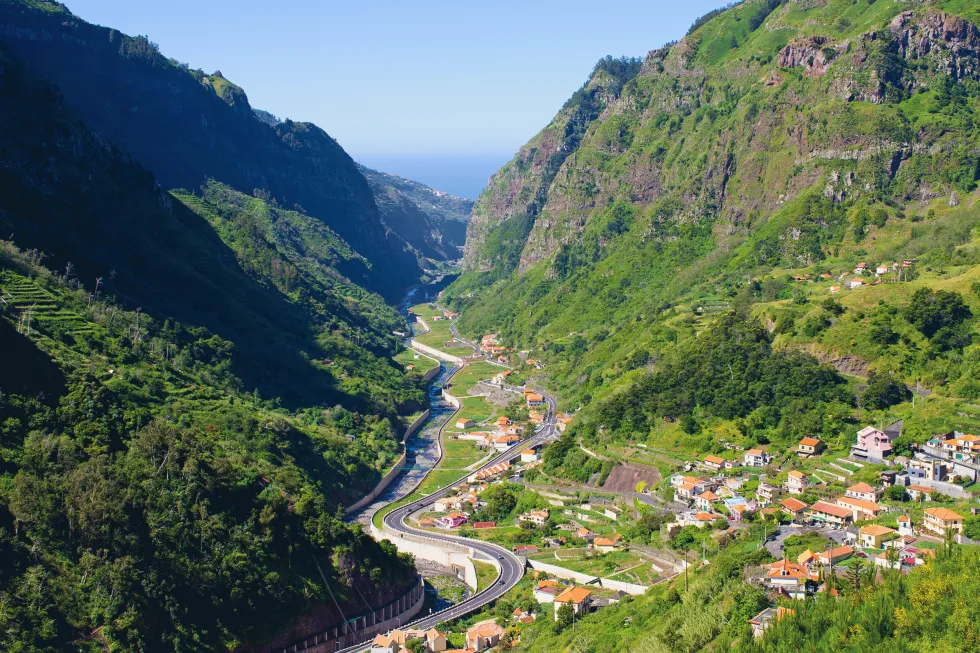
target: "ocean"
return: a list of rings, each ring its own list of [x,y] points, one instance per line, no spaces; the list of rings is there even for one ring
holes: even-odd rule
[[[492,153],[488,154],[458,155],[454,154],[437,155],[433,154],[419,155],[377,155],[353,156],[358,163],[379,171],[395,174],[427,185],[433,188],[458,196],[475,200],[485,187],[490,176],[512,158],[513,153]]]

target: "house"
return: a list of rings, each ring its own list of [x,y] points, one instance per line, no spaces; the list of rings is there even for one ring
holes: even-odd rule
[[[570,587],[560,594],[554,600],[555,621],[558,621],[558,613],[561,606],[567,604],[572,606],[573,614],[583,614],[588,608],[591,597],[591,591],[583,587]]]
[[[809,485],[809,480],[806,474],[797,470],[792,470],[788,473],[788,477],[785,486],[788,493],[794,495],[802,494]]]
[[[476,424],[470,419],[459,419],[454,426],[458,429],[464,430],[472,427]]]
[[[861,527],[859,533],[859,537],[860,545],[865,548],[878,549],[884,548],[884,543],[898,537],[897,531],[893,529],[877,524],[866,525]]]
[[[453,510],[459,510],[461,507],[461,502],[459,497],[445,497],[436,500],[432,505],[434,510],[437,512],[447,512]]]
[[[892,435],[871,426],[867,426],[857,432],[857,439],[856,443],[851,450],[851,455],[857,458],[875,461],[880,461],[892,453]]]
[[[603,553],[613,552],[617,546],[616,542],[611,539],[603,537],[596,537],[592,543],[592,548]]]
[[[564,586],[553,580],[543,580],[538,582],[533,591],[534,599],[539,603],[552,603],[557,596],[564,590]]]
[[[465,640],[467,649],[478,651],[495,646],[500,642],[501,636],[505,633],[505,629],[492,621],[488,621],[474,626],[467,631]]]
[[[559,433],[564,433],[565,429],[571,424],[573,420],[573,416],[567,414],[559,413],[556,417],[556,425]]]
[[[875,276],[882,276],[887,274],[890,272],[890,268],[882,265],[877,265],[875,271]]]
[[[906,492],[913,501],[929,501],[931,498],[930,494],[936,490],[922,485],[913,484],[905,488]]]
[[[426,648],[433,653],[439,653],[447,650],[448,644],[446,636],[434,628],[431,628],[423,634],[426,641]]]
[[[482,529],[493,528],[497,527],[496,522],[488,521],[490,522],[477,522],[472,526],[476,529]]]
[[[518,516],[518,522],[528,522],[533,524],[536,526],[543,526],[549,517],[549,510],[546,509],[542,510],[532,510],[528,513],[524,513]]]
[[[864,519],[872,519],[881,514],[883,510],[876,502],[850,498],[846,497],[840,497],[836,499],[836,505],[846,508],[852,512],[852,519],[856,521]]]
[[[772,457],[766,452],[761,449],[755,448],[745,452],[743,456],[743,465],[751,467],[765,467],[771,461]]]
[[[864,281],[861,279],[854,278],[848,280],[845,285],[850,290],[856,289],[864,285]]]
[[[700,510],[707,511],[712,511],[712,503],[719,501],[719,497],[714,492],[706,491],[695,497],[695,504]]]
[[[539,552],[539,548],[534,545],[519,545],[515,546],[513,550],[515,554],[527,556]]]
[[[372,642],[371,649],[370,648],[371,653],[397,653],[400,651],[401,647],[390,634],[378,634]]]
[[[526,405],[529,407],[534,407],[543,405],[545,402],[544,398],[542,395],[535,393],[532,393],[525,395]]]
[[[590,542],[596,537],[595,533],[584,527],[582,527],[576,530],[576,536],[580,538]]]
[[[911,478],[921,479],[931,481],[945,481],[948,477],[950,469],[950,465],[943,461],[932,459],[914,459],[909,461],[906,467],[906,471]]]
[[[779,620],[785,616],[795,614],[794,610],[783,607],[767,608],[751,619],[749,620],[754,637],[761,637],[771,623]]]
[[[804,437],[799,443],[797,448],[798,456],[807,457],[817,455],[823,451],[826,448],[824,444],[820,439],[811,437]]]
[[[834,285],[829,288],[830,293],[834,293],[835,294],[841,292],[841,286]]]
[[[941,537],[945,537],[946,532],[950,530],[958,535],[962,535],[963,529],[963,517],[957,513],[947,508],[927,508],[924,512],[922,527]]]
[[[863,274],[867,269],[868,265],[864,262],[860,262],[854,270],[854,274]]]
[[[677,514],[677,521],[682,527],[692,525],[701,528],[706,527],[721,515],[711,513],[702,511],[682,513]]]
[[[506,427],[511,424],[511,420],[507,416],[498,417],[496,423],[498,427]]]
[[[419,527],[424,528],[431,528],[436,526],[435,520],[431,518],[424,518],[418,521]]]
[[[761,505],[766,506],[771,504],[783,494],[783,490],[781,487],[770,485],[761,481],[756,491],[756,498]]]
[[[468,516],[460,512],[454,512],[436,519],[436,523],[440,528],[451,529],[460,527],[468,521]]]
[[[907,515],[902,515],[897,518],[898,528],[898,534],[901,536],[914,536],[912,524],[910,517]]]
[[[488,441],[497,451],[504,451],[514,444],[519,441],[519,437],[517,435],[507,434],[489,436]]]
[[[849,558],[855,554],[853,548],[847,545],[843,545],[815,554],[819,563],[827,566],[841,562]]]
[[[872,502],[876,502],[880,497],[880,492],[868,483],[861,482],[847,488],[845,495],[848,498],[857,499]]]
[[[535,462],[539,459],[539,454],[533,449],[523,449],[520,454],[520,459],[522,463]]]
[[[797,559],[797,563],[808,567],[813,564],[817,562],[817,556],[811,549],[807,548],[805,551],[798,555]]]
[[[832,504],[822,501],[817,501],[807,512],[808,520],[820,522],[836,527],[842,527],[848,522],[852,521],[853,517],[852,511],[844,507]]]
[[[975,462],[980,455],[980,436],[965,434],[958,432],[953,432],[951,438],[949,433],[943,438],[939,447],[953,460],[968,462]]]
[[[723,459],[717,456],[709,455],[703,459],[702,465],[707,469],[713,470],[730,469],[734,467],[734,463],[732,461]]]
[[[789,515],[794,522],[803,518],[808,507],[806,503],[791,497],[789,497],[779,502],[785,512]]]
[[[766,567],[766,584],[770,587],[784,592],[792,598],[804,598],[815,591],[818,578],[817,574],[806,567],[797,563],[792,562],[787,559],[783,559]]]

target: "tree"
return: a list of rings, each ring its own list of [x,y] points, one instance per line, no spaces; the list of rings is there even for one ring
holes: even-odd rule
[[[894,501],[905,501],[906,496],[904,487],[899,485],[891,485],[884,492],[885,498]]]
[[[890,375],[878,373],[872,370],[868,377],[868,385],[863,397],[863,403],[865,407],[874,410],[883,410],[889,407],[911,399],[912,393],[904,384],[896,380]]]
[[[572,625],[574,618],[574,610],[570,603],[563,603],[559,608],[557,614],[557,619],[554,625],[554,633],[559,634]]]
[[[941,290],[935,291],[928,288],[919,288],[913,295],[912,299],[904,311],[904,315],[909,322],[926,337],[931,339],[939,330],[945,327],[954,327],[972,317],[972,313],[958,293]]]
[[[406,642],[406,649],[414,653],[428,653],[423,639],[419,638],[414,638]]]

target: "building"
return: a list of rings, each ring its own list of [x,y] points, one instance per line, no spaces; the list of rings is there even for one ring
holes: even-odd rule
[[[526,405],[529,407],[535,407],[543,405],[545,401],[543,396],[537,393],[531,393],[525,395]]]
[[[539,460],[539,456],[537,452],[533,449],[526,449],[521,450],[520,459],[522,463],[535,462]]]
[[[819,522],[836,527],[842,527],[853,519],[853,515],[852,511],[844,507],[832,504],[823,501],[819,501],[812,505],[807,513],[808,520]]]
[[[584,527],[580,527],[580,528],[576,530],[576,536],[589,542],[590,542],[596,537],[595,533]]]
[[[761,637],[771,623],[779,620],[785,616],[795,614],[794,610],[783,607],[767,608],[751,619],[749,620],[754,637]]]
[[[872,502],[876,502],[880,497],[880,492],[868,483],[861,482],[851,486],[846,490],[845,497],[856,499]]]
[[[771,462],[772,457],[766,452],[761,449],[750,449],[743,454],[743,465],[751,467],[764,467]]]
[[[458,429],[467,429],[472,427],[476,424],[470,419],[459,419],[454,426]]]
[[[806,567],[797,563],[792,562],[787,559],[783,559],[766,567],[766,583],[769,587],[784,592],[792,598],[797,599],[802,599],[815,591],[819,576]]]
[[[859,541],[861,546],[865,548],[878,549],[884,548],[884,543],[898,537],[898,534],[896,530],[877,524],[866,525],[861,527],[859,533]]]
[[[577,615],[583,614],[588,608],[591,597],[591,591],[583,587],[570,587],[557,596],[554,600],[554,605],[555,621],[558,621],[558,612],[562,605],[568,604],[572,606],[573,613]]]
[[[858,430],[856,443],[851,450],[851,455],[857,458],[876,461],[881,461],[892,452],[892,435],[877,429],[872,426],[867,426],[859,431]]]
[[[424,637],[426,641],[426,648],[433,653],[439,653],[447,650],[448,644],[446,635],[433,628],[424,633]]]
[[[817,561],[821,564],[827,566],[841,562],[849,558],[855,554],[853,548],[847,545],[842,546],[829,549],[825,551],[816,554]]]
[[[922,485],[912,484],[904,489],[912,501],[931,501],[931,493],[935,491],[934,489]]]
[[[839,497],[836,501],[836,505],[846,508],[851,511],[853,520],[856,521],[866,519],[873,519],[881,514],[883,510],[876,502],[850,498],[846,497]]]
[[[719,497],[712,491],[708,490],[696,496],[694,500],[697,507],[703,511],[711,511],[713,503],[718,501]]]
[[[808,507],[806,503],[792,497],[788,497],[780,502],[780,505],[784,511],[790,516],[793,521],[802,520]]]
[[[818,455],[826,448],[824,444],[820,439],[811,437],[804,437],[799,443],[797,449],[798,455],[805,457]]]
[[[505,632],[506,629],[491,621],[475,625],[467,631],[465,640],[467,649],[478,651],[495,646],[499,643],[501,638]]]
[[[781,487],[770,485],[761,481],[756,492],[756,498],[760,505],[765,506],[772,504],[775,501],[782,495],[784,491]]]
[[[932,459],[912,459],[907,464],[906,471],[909,477],[923,480],[934,481],[944,481],[949,477],[950,465],[943,461]]]
[[[424,528],[431,528],[436,526],[435,520],[431,518],[424,518],[418,521],[419,527]]]
[[[734,467],[734,463],[731,461],[723,459],[719,456],[709,455],[704,458],[702,465],[703,467],[710,470],[715,470],[730,469]]]
[[[540,527],[543,526],[549,517],[549,510],[545,509],[543,510],[532,510],[528,513],[524,513],[518,516],[518,522],[528,522]]]
[[[536,545],[519,545],[515,546],[513,550],[515,554],[525,556],[540,552],[539,549]]]
[[[597,537],[592,542],[592,548],[600,552],[605,553],[611,552],[615,550],[618,544],[613,539],[602,537]]]
[[[436,525],[445,529],[452,529],[460,527],[468,521],[468,516],[460,512],[454,512],[436,519]]]
[[[472,526],[476,529],[480,529],[495,528],[496,526],[496,522],[489,521],[491,522],[477,522]]]
[[[897,518],[898,528],[898,534],[901,536],[914,536],[914,533],[911,520],[908,515],[902,515]]]
[[[963,529],[963,517],[957,513],[947,508],[927,508],[924,512],[922,527],[936,535],[944,538],[947,531],[951,530],[957,535],[962,535]]]
[[[788,477],[785,486],[788,493],[792,495],[801,495],[809,485],[809,480],[806,474],[797,470],[792,470],[788,473]]]
[[[534,598],[537,602],[542,604],[547,603],[553,603],[555,598],[564,591],[564,586],[553,580],[543,580],[538,582],[533,591]]]
[[[862,279],[852,278],[854,279],[849,279],[846,283],[846,287],[851,290],[864,286],[864,283]]]
[[[498,417],[496,423],[498,427],[502,428],[511,425],[511,420],[508,418],[510,417],[502,416]]]
[[[953,432],[952,436],[943,440],[940,448],[953,460],[973,463],[980,459],[980,436],[969,434],[965,434],[958,432]]]

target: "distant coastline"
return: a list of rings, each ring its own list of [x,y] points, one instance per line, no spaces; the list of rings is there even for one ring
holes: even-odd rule
[[[512,153],[490,153],[486,154],[430,154],[414,155],[406,154],[353,156],[357,162],[373,169],[394,174],[426,184],[433,188],[458,196],[475,200],[485,187],[488,179],[492,175],[512,157]]]

